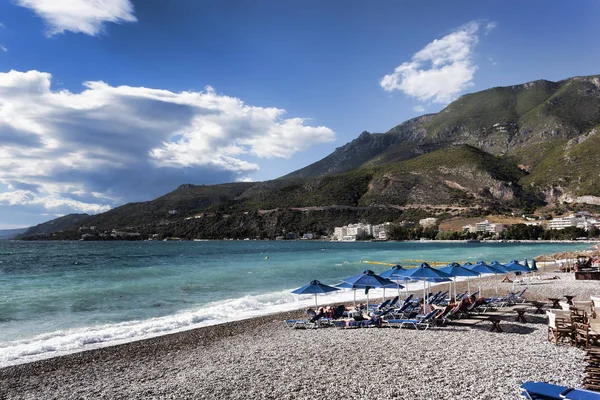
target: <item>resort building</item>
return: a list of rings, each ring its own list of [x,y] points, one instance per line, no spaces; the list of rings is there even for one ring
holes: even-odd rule
[[[424,219],[420,219],[419,222],[420,225],[425,228],[430,227],[436,226],[438,222],[437,218],[426,218]]]
[[[487,220],[475,224],[475,233],[489,233],[493,234],[502,232],[506,229],[504,225],[503,224],[491,223]]]
[[[587,231],[594,226],[598,227],[600,224],[597,220],[589,217],[589,214],[585,213],[577,213],[565,217],[559,218],[555,218],[548,223],[548,229],[562,230],[566,228],[573,227],[581,228]]]
[[[342,241],[353,241],[371,237],[381,240],[387,240],[387,229],[391,223],[387,222],[379,225],[364,224],[362,223],[352,224],[342,227],[334,227],[333,240]]]

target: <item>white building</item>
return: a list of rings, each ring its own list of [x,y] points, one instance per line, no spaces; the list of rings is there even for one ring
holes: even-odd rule
[[[436,225],[438,221],[437,218],[424,218],[426,219],[421,219],[419,220],[419,224],[425,228],[430,227],[432,227]]]
[[[502,224],[491,223],[487,220],[475,224],[475,233],[493,233],[491,234],[499,233],[505,230],[506,229],[504,225]],[[472,231],[470,230],[470,232],[474,232]],[[463,229],[465,228],[464,226]]]
[[[463,232],[465,230],[466,230],[470,233],[476,233],[477,231],[477,229],[475,225],[466,225],[462,227]]]
[[[333,237],[334,235],[334,240],[336,240],[341,241],[344,236],[347,236],[347,227],[335,227]]]
[[[561,230],[570,227],[576,227],[578,223],[577,219],[578,219],[574,214],[569,216],[560,218],[555,218],[550,221],[548,225],[549,229]]]
[[[376,239],[387,240],[387,229],[391,223],[387,222],[380,225],[363,224],[363,223],[352,224],[342,227],[334,227],[333,240],[342,241],[353,241],[364,238],[368,236],[371,236]]]
[[[594,226],[598,227],[600,224],[596,219],[590,218],[587,213],[580,212],[580,213],[573,214],[566,217],[559,218],[555,218],[548,223],[548,228],[551,229],[561,230],[570,227],[576,227],[581,228],[587,231]]]

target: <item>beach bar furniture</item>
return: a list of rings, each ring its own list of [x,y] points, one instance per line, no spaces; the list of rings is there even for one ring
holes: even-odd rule
[[[587,365],[585,369],[586,375],[584,379],[584,386],[586,389],[600,391],[600,348],[596,347],[587,350],[587,355],[585,360],[587,361]]]
[[[566,338],[571,344],[573,337],[573,327],[570,318],[571,314],[570,311],[564,310],[548,310],[546,313],[548,317],[548,340],[557,344],[564,341]]]

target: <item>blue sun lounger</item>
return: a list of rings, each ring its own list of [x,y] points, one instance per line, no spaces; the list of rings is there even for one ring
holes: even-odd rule
[[[435,309],[420,319],[396,319],[386,320],[385,322],[388,327],[397,327],[401,328],[405,326],[413,326],[417,331],[421,327],[425,330],[429,328],[433,323],[433,318],[437,315],[440,310]]]
[[[577,400],[600,400],[600,393],[584,389],[573,388],[541,382],[536,382],[528,381],[521,385],[521,389],[523,389],[522,395],[531,400],[560,400],[564,399]]]

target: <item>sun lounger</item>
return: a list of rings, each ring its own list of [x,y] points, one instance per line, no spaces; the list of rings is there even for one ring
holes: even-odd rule
[[[522,395],[526,398],[532,400],[561,400],[560,394],[569,388],[563,386],[555,385],[542,382],[535,382],[529,381],[521,384],[521,389],[523,389]]]
[[[401,328],[405,326],[411,326],[418,330],[421,328],[424,330],[428,329],[434,322],[433,320],[440,310],[435,309],[420,319],[394,319],[385,321],[386,325],[390,327],[397,327]]]
[[[576,400],[600,400],[600,393],[598,392],[577,388],[573,388],[541,382],[533,382],[529,381],[520,386],[523,390],[522,395],[531,400],[559,400],[563,399]]]
[[[306,311],[308,319],[293,319],[285,320],[284,322],[287,327],[295,329],[302,328],[304,329],[309,328],[317,328],[323,325],[329,325],[329,319],[322,318],[322,316],[317,315],[314,311],[310,310]]]

